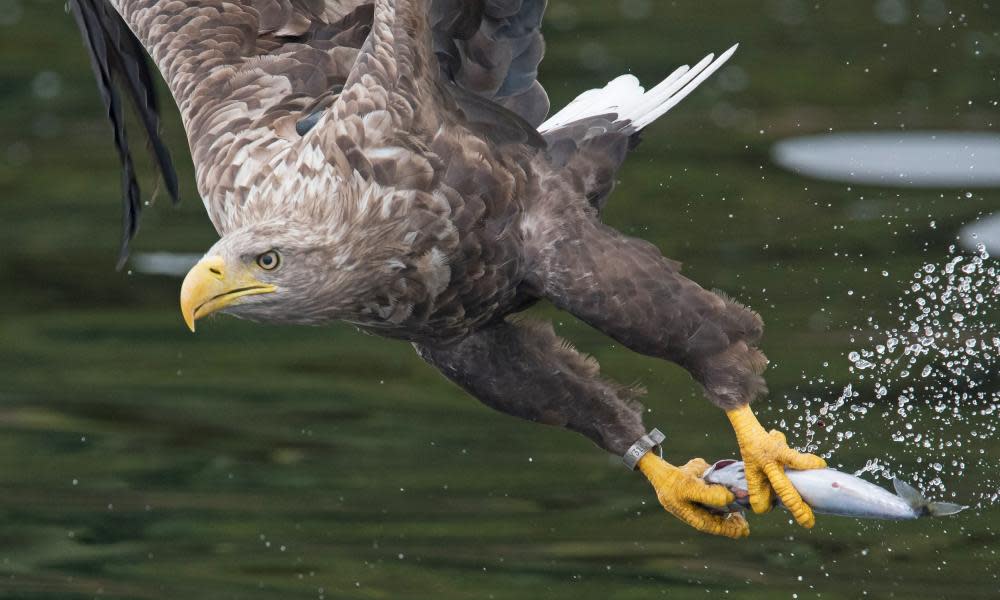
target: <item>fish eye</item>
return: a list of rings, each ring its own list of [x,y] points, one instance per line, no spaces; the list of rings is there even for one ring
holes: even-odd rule
[[[268,271],[276,269],[280,263],[280,257],[276,250],[270,250],[259,255],[256,259],[257,265],[261,268]]]

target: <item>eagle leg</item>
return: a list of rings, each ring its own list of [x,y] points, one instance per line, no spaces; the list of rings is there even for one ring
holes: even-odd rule
[[[623,386],[602,378],[596,361],[580,354],[564,340],[557,336],[549,323],[521,320],[514,322],[502,321],[475,332],[457,343],[447,346],[414,345],[419,355],[454,382],[485,404],[498,411],[527,420],[566,428],[584,435],[609,452],[621,457],[646,430],[642,421],[642,408],[635,398],[643,393],[641,389]]]
[[[651,483],[662,506],[676,517],[702,532],[734,538],[749,536],[749,526],[741,514],[737,512],[726,515],[711,512],[706,506],[724,507],[734,501],[734,495],[723,486],[707,484],[700,476],[709,468],[708,463],[700,458],[693,459],[681,467],[673,466],[652,452],[648,452],[638,463],[638,467]]]
[[[634,351],[674,362],[685,368],[702,385],[709,400],[724,410],[737,408],[748,403],[767,390],[761,374],[768,361],[756,346],[762,334],[763,325],[758,315],[724,296],[709,291],[681,274],[678,263],[665,258],[654,245],[642,240],[628,237],[596,220],[585,217],[578,219],[563,219],[562,238],[541,245],[535,262],[541,295]]]
[[[527,321],[503,321],[473,334],[454,345],[445,347],[415,346],[419,355],[468,392],[492,408],[523,419],[566,428],[583,434],[611,453],[621,457],[645,431],[642,421],[642,407],[633,399],[641,390],[621,386],[600,377],[598,364],[593,359],[582,356],[555,334],[550,324]],[[711,513],[704,505],[723,507],[733,501],[733,495],[722,486],[706,484],[699,476],[709,467],[704,460],[696,459],[679,468],[667,463],[650,451],[638,462],[638,467],[652,484],[660,502],[669,512],[701,531],[736,538],[748,535],[749,529],[741,516],[724,516]]]
[[[633,350],[651,356],[667,359],[684,367],[701,384],[709,400],[727,412],[736,433],[743,458],[746,464],[752,504],[758,512],[771,508],[772,487],[802,526],[810,527],[815,523],[812,513],[783,473],[783,466],[799,469],[821,468],[826,465],[819,457],[798,453],[788,447],[781,432],[767,433],[750,411],[749,403],[767,390],[761,374],[768,361],[756,346],[764,327],[758,315],[722,295],[708,291],[681,274],[678,264],[663,257],[656,247],[642,240],[628,237],[588,216],[567,219],[563,214],[558,238],[535,241],[538,284],[546,298]]]

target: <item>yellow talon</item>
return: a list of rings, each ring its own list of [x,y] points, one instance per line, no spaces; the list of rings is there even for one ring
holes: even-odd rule
[[[764,513],[772,508],[775,493],[800,526],[811,528],[815,523],[815,517],[810,507],[805,503],[784,472],[785,467],[800,470],[825,468],[827,463],[821,458],[811,454],[800,453],[788,447],[784,434],[777,430],[765,431],[747,405],[726,412],[734,429],[745,466],[745,471],[751,506],[755,513]]]
[[[654,487],[659,501],[666,510],[689,525],[703,532],[734,538],[749,536],[749,527],[741,514],[721,515],[710,512],[705,506],[724,507],[734,501],[734,495],[723,486],[706,484],[700,477],[709,466],[706,461],[699,458],[694,459],[679,468],[668,463],[650,451],[638,461],[638,467]]]

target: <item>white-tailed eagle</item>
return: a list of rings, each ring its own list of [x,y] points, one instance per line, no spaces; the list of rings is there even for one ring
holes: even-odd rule
[[[580,432],[608,451],[635,459],[666,509],[699,530],[735,537],[748,535],[745,519],[715,515],[704,507],[730,503],[731,493],[698,478],[708,465],[699,458],[676,468],[651,451],[635,389],[612,383],[546,325],[510,317],[544,298],[634,350],[683,365],[731,420],[746,466],[753,508],[768,511],[776,493],[802,526],[811,527],[815,518],[784,475],[784,468],[822,468],[822,459],[790,450],[780,432],[765,432],[747,405],[765,390],[759,315],[686,279],[653,245],[611,229],[600,218],[620,166],[644,128],[670,109],[727,60],[735,49],[678,70],[646,92],[632,75],[619,77],[601,89],[588,91],[550,118],[547,94],[536,79],[545,44],[539,31],[546,0],[71,0],[105,101],[124,169],[124,255],[137,226],[141,203],[125,127],[124,101],[134,104],[170,193],[176,198],[176,177],[161,139],[153,81],[143,51],[152,56],[180,109],[196,169],[198,189],[220,239],[188,274],[180,291],[183,316],[192,331],[197,319],[218,311],[261,322],[319,324],[341,319],[371,333],[410,341],[422,358],[484,403],[507,414]]]

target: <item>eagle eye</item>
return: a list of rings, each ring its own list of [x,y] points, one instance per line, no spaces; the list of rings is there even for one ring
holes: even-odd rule
[[[280,257],[276,250],[270,250],[259,255],[256,259],[257,265],[261,268],[268,271],[276,269],[280,263]]]

